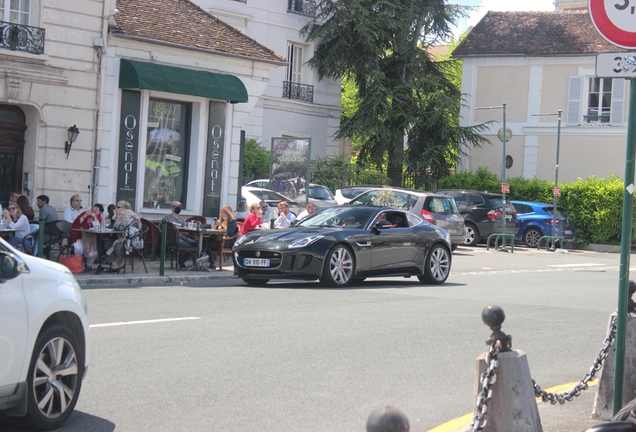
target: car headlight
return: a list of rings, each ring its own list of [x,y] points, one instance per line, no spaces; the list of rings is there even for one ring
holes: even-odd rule
[[[243,243],[246,239],[246,235],[241,235],[235,240],[234,245],[235,246],[237,246]]]
[[[306,237],[296,240],[287,247],[291,249],[296,248],[301,248],[306,246],[324,237],[324,235],[314,235],[312,236]]]

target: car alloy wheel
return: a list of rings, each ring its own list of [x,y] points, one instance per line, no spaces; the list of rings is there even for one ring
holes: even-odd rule
[[[352,281],[355,269],[355,259],[351,251],[345,245],[337,245],[327,254],[326,265],[321,278],[321,282],[329,286],[346,286]]]
[[[535,228],[529,228],[524,234],[524,235],[523,239],[527,246],[532,247],[537,247],[540,238],[543,236],[542,232]]]
[[[72,332],[62,325],[53,325],[43,329],[36,342],[29,370],[28,379],[29,386],[27,415],[23,420],[28,426],[40,429],[54,429],[60,426],[72,412],[79,397],[83,372],[83,356],[76,338]]]
[[[423,276],[418,276],[419,280],[424,283],[431,284],[441,284],[446,281],[450,273],[451,263],[450,253],[446,248],[439,244],[434,246],[429,252],[426,259],[425,268],[425,272]]]
[[[479,241],[479,235],[476,228],[471,224],[467,224],[465,225],[464,234],[464,240],[463,244],[466,245],[472,246],[476,245]]]

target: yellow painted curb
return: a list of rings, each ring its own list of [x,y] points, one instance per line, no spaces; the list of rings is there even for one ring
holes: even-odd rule
[[[469,413],[458,418],[454,419],[427,431],[428,432],[460,432],[470,427],[473,415],[473,413]],[[559,385],[544,390],[549,393],[563,393],[569,391],[579,383],[577,382]],[[598,384],[598,380],[593,380],[588,383],[589,387],[592,387]],[[537,402],[542,399],[537,398]]]

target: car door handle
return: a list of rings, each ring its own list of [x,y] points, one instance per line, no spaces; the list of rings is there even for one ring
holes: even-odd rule
[[[371,246],[371,243],[367,241],[368,242],[363,243],[357,242],[355,243],[360,247],[367,247]]]

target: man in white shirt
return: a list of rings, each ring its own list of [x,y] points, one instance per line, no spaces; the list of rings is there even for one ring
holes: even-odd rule
[[[82,205],[82,200],[79,195],[80,194],[76,194],[71,197],[70,201],[70,205],[64,212],[64,220],[72,223],[79,215],[84,209]]]

